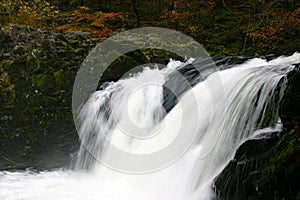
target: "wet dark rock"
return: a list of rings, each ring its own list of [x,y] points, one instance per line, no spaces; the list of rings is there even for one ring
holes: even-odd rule
[[[224,200],[246,199],[257,200],[292,199],[298,200],[300,197],[300,187],[299,183],[300,177],[300,132],[299,128],[300,120],[300,89],[299,85],[300,79],[300,70],[291,72],[288,76],[288,86],[280,107],[280,114],[283,125],[283,131],[278,134],[273,134],[271,138],[248,141],[242,145],[236,153],[233,161],[229,163],[223,171],[217,178],[215,182],[216,190],[218,194],[218,198]]]
[[[3,27],[0,31],[0,57],[1,61],[0,90],[1,103],[0,120],[0,169],[14,169],[19,168],[34,167],[38,169],[46,168],[59,167],[70,162],[70,153],[74,152],[73,147],[77,145],[78,138],[72,121],[71,100],[72,85],[76,74],[82,62],[92,48],[96,45],[98,41],[93,39],[86,34],[74,34],[81,35],[80,38],[76,37],[76,41],[68,36],[63,35],[40,30],[34,30],[29,27],[21,26],[12,26],[8,27]],[[76,46],[71,45],[76,42]]]

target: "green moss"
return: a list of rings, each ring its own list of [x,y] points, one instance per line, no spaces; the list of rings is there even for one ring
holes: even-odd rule
[[[262,169],[261,174],[262,176],[260,184],[263,185],[267,184],[271,178],[272,179],[281,169],[280,165],[281,166],[283,166],[285,161],[298,151],[300,151],[300,145],[299,141],[300,137],[296,133],[297,128],[295,129],[294,129],[289,132],[284,132],[282,133],[283,135],[274,148],[274,154],[270,160],[264,168]]]
[[[26,68],[27,72],[32,73],[37,73],[41,72],[41,62],[40,60],[35,58],[32,56],[27,56],[26,63]]]
[[[68,81],[67,76],[66,72],[65,72],[61,69],[59,70],[54,72],[55,82],[57,86],[61,89],[69,88],[71,84],[69,80]]]
[[[34,87],[38,90],[45,93],[50,94],[54,92],[55,92],[55,86],[56,86],[55,82],[55,78],[53,74],[35,74],[31,76],[31,82]]]

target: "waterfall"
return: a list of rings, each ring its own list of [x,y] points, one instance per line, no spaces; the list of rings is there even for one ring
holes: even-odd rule
[[[176,101],[170,101],[170,95],[165,94],[173,92],[166,89],[170,81],[177,83],[179,88],[182,84],[179,79],[171,80],[172,75],[181,69],[192,65],[197,68],[197,60],[191,59],[185,62],[171,61],[166,68],[160,69],[154,66],[144,67],[143,71],[115,82],[108,83],[100,90],[93,93],[87,101],[80,107],[77,120],[80,125],[79,134],[81,144],[73,170],[36,173],[28,172],[0,172],[0,199],[65,199],[138,200],[187,200],[214,199],[213,182],[233,157],[239,146],[244,142],[250,139],[264,137],[266,132],[280,132],[280,118],[278,114],[278,106],[287,83],[287,73],[293,69],[293,64],[300,62],[300,53],[287,57],[281,57],[268,61],[261,58],[251,59],[243,63],[230,66],[222,66],[220,70],[194,76],[190,79],[184,74],[191,86],[176,94]],[[269,123],[270,127],[264,127],[264,115],[267,111],[275,123]]]

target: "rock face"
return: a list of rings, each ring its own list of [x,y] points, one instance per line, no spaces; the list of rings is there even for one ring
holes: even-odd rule
[[[5,27],[0,30],[0,57],[1,63],[0,68],[1,72],[0,81],[0,108],[1,106],[0,114],[1,118],[0,123],[0,168],[22,168],[30,166],[34,167],[39,166],[42,168],[47,166],[54,167],[69,162],[69,154],[76,147],[77,139],[73,123],[71,109],[71,95],[73,82],[77,71],[90,49],[96,45],[97,40],[92,39],[89,34],[81,33],[71,33],[67,35],[57,34],[45,31],[37,30],[33,30],[29,27],[15,26]]]
[[[19,26],[12,26],[8,27],[3,27],[0,31],[0,105],[0,169],[17,169],[29,167],[33,167],[39,169],[47,169],[64,166],[69,164],[72,157],[78,146],[78,136],[75,129],[71,109],[71,101],[73,84],[79,68],[91,49],[95,47],[97,43],[101,42],[101,39],[93,39],[89,33],[70,33],[65,35],[54,33],[48,31],[34,30],[29,27]],[[169,52],[163,52],[160,50],[141,49],[143,50],[133,51],[121,56],[110,65],[104,73],[99,83],[118,80],[123,74],[133,67],[147,63],[159,63],[166,64],[169,58],[179,57]]]
[[[224,171],[220,174],[215,183],[216,190],[220,199],[225,200],[245,199],[258,200],[291,199],[300,200],[300,187],[299,183],[300,177],[300,133],[299,129],[300,117],[300,88],[299,84],[300,80],[300,70],[291,72],[288,76],[289,83],[280,107],[280,114],[283,125],[283,130],[280,134],[274,135],[268,139],[249,141],[242,145],[237,152],[234,159],[227,166]]]

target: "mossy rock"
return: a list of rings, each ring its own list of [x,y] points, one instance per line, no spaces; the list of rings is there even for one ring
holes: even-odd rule
[[[54,72],[55,82],[57,86],[61,89],[69,89],[71,86],[70,80],[68,80],[67,75],[67,73],[61,69],[59,70]]]
[[[0,105],[1,111],[3,109],[4,99],[4,93],[5,95],[4,91],[5,89],[4,84],[1,80],[0,83]]]
[[[31,82],[32,84],[37,90],[47,94],[53,94],[56,90],[56,85],[55,78],[53,74],[35,74],[31,76]]]
[[[26,71],[29,73],[40,73],[42,72],[41,67],[41,62],[40,60],[35,58],[32,56],[28,56],[26,60]]]

